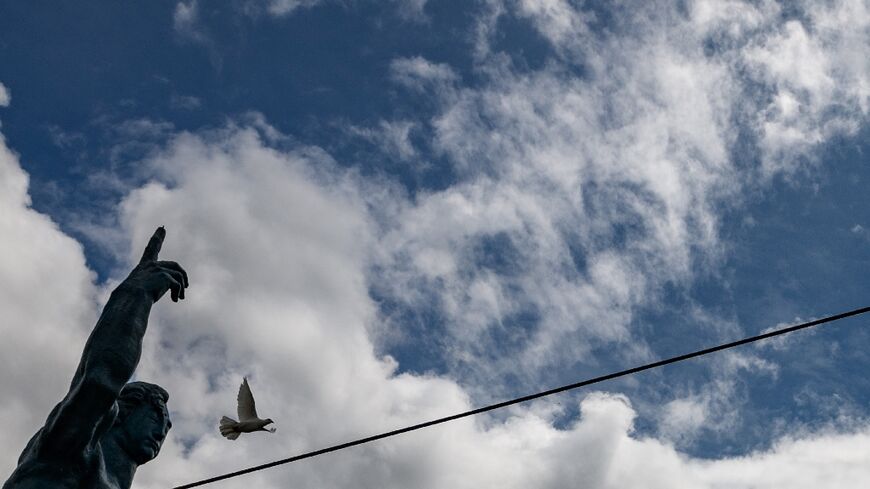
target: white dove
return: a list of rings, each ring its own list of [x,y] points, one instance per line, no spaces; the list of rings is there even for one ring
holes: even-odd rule
[[[237,398],[238,405],[237,410],[239,420],[238,422],[224,415],[221,419],[219,428],[222,435],[228,439],[233,440],[237,439],[241,433],[248,433],[258,431],[267,431],[273,433],[277,431],[275,427],[267,429],[265,426],[273,423],[272,419],[259,419],[256,412],[255,402],[246,378],[244,378],[239,390]]]

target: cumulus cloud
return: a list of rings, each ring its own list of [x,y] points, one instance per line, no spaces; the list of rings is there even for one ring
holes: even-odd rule
[[[365,191],[369,185],[352,172],[342,171],[319,149],[301,147],[288,152],[271,149],[255,127],[233,127],[207,133],[177,135],[163,151],[146,160],[154,180],[129,194],[120,206],[120,221],[127,241],[117,254],[131,265],[154,226],[164,223],[169,233],[161,257],[183,262],[192,277],[187,301],[175,305],[164,301],[155,308],[137,378],[160,383],[169,389],[174,426],[159,458],[139,469],[134,488],[143,489],[166,487],[470,408],[470,396],[454,381],[431,375],[397,374],[395,361],[375,353],[368,329],[380,316],[367,291],[367,256],[378,241],[378,223],[366,212]],[[634,434],[635,411],[625,396],[593,392],[580,402],[580,417],[560,430],[553,426],[560,409],[548,403],[513,409],[504,420],[465,420],[298,464],[224,481],[225,487],[460,487],[623,488],[822,487],[832,480],[857,488],[869,481],[866,429],[851,433],[821,432],[782,440],[767,452],[720,460],[696,460],[678,452],[670,442]],[[42,296],[54,299],[49,304],[17,299],[4,306],[25,316],[3,324],[25,323],[36,314],[47,316],[45,324],[1,358],[15,360],[8,388],[18,393],[27,384],[39,399],[22,398],[21,409],[12,409],[7,399],[1,418],[5,425],[23,424],[5,446],[4,460],[11,460],[62,392],[74,365],[88,325],[92,324],[94,287],[77,244],[55,229],[45,217],[27,209],[26,176],[8,150],[2,159],[13,198],[4,203],[18,222],[16,230],[41,229],[48,239],[24,241],[2,270],[10,294],[28,280],[56,280]],[[278,420],[279,434],[245,438],[231,444],[219,436],[215,426],[220,415],[233,413],[238,385],[243,374],[250,377],[260,411]],[[42,383],[21,382],[46,369],[45,350],[21,356],[40,342],[58,351]],[[53,252],[24,260],[33,242],[56,243]],[[22,424],[21,413],[33,412],[32,418]]]
[[[22,170],[16,154],[8,146],[0,134],[0,232],[3,236],[0,252],[0,308],[2,315],[0,330],[4,339],[0,344],[0,389],[7,394],[0,404],[0,419],[4,424],[4,442],[0,452],[0,473],[9,475],[21,450],[36,428],[42,424],[50,409],[65,394],[80,355],[80,350],[95,319],[97,291],[93,283],[95,277],[86,266],[81,245],[60,231],[50,218],[31,209],[28,191],[28,175]]]
[[[131,193],[122,204],[122,222],[131,243],[125,257],[132,263],[153,226],[162,222],[170,232],[162,256],[183,262],[193,278],[187,302],[161,305],[155,312],[137,378],[158,382],[169,388],[175,426],[160,458],[139,469],[136,488],[165,487],[471,408],[470,396],[455,382],[430,375],[396,374],[396,363],[375,353],[368,330],[379,314],[366,289],[366,258],[377,241],[377,223],[366,213],[362,190],[368,185],[352,173],[338,170],[325,154],[311,147],[283,153],[268,147],[254,128],[231,128],[207,134],[182,134],[160,155],[149,161],[157,180]],[[515,409],[502,421],[466,420],[300,464],[226,481],[226,487],[448,487],[597,487],[712,488],[725,483],[749,488],[743,469],[758,475],[750,481],[760,487],[810,487],[832,476],[831,467],[838,467],[837,478],[858,484],[868,479],[866,456],[845,450],[866,440],[868,433],[819,433],[782,441],[770,451],[743,458],[703,461],[684,456],[668,441],[638,437],[633,430],[634,411],[625,396],[594,392],[580,403],[580,417],[562,430],[552,427],[559,409],[547,403]],[[240,376],[249,375],[261,410],[279,422],[277,436],[243,439],[231,446],[215,430],[217,416],[233,411]],[[789,467],[788,471],[769,473],[763,467]],[[736,357],[733,368],[742,368],[743,360]]]
[[[121,222],[131,239],[127,261],[134,261],[142,242],[158,222],[170,231],[162,256],[182,262],[193,280],[186,303],[161,305],[155,312],[137,377],[162,384],[173,393],[171,403],[175,427],[161,457],[138,471],[137,487],[162,487],[252,463],[471,408],[469,397],[455,382],[432,376],[395,375],[395,361],[375,354],[367,329],[379,316],[369,295],[365,273],[376,230],[360,194],[367,184],[338,170],[324,153],[309,147],[285,154],[266,147],[256,129],[231,128],[204,135],[181,134],[163,153],[148,162],[158,180],[131,193],[122,204]],[[466,487],[495,484],[511,487],[532,484],[540,471],[500,470],[506,456],[518,457],[553,440],[574,448],[588,447],[614,437],[608,427],[626,430],[632,416],[623,399],[613,397],[620,414],[611,420],[604,398],[593,397],[583,406],[590,418],[575,435],[561,435],[536,414],[520,411],[510,425],[487,430],[470,419],[412,437],[336,456],[327,471],[318,463],[287,472],[277,471],[227,483],[229,487],[342,486],[387,487]],[[215,430],[217,415],[233,412],[238,383],[242,375],[250,376],[260,410],[278,421],[282,435],[228,445]],[[600,476],[591,466],[591,480]]]

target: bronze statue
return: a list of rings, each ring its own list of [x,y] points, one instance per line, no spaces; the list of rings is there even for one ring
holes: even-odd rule
[[[165,230],[161,226],[153,234],[139,263],[122,283],[114,290],[86,344],[68,393],[51,411],[44,426],[32,437],[19,458],[17,467],[2,489],[129,489],[137,467],[155,458],[171,425],[167,408],[168,393],[159,386],[143,382],[128,383],[138,364],[151,307],[169,290],[174,303],[183,298],[188,282],[187,274],[178,263],[157,260],[165,235]]]

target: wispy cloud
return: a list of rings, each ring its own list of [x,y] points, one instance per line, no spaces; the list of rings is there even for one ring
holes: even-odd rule
[[[189,95],[181,95],[173,94],[170,99],[170,103],[171,107],[178,109],[187,110],[193,110],[197,109],[201,107],[202,103],[201,99],[197,97]]]
[[[353,135],[369,141],[374,144],[378,145],[383,153],[390,155],[398,159],[405,160],[409,159],[415,156],[417,152],[411,140],[410,135],[416,124],[409,121],[386,121],[382,120],[374,127],[365,127],[351,126],[348,130]]]
[[[197,0],[190,0],[177,3],[173,15],[173,25],[175,32],[184,38],[203,43],[207,42],[208,38],[202,30],[199,21],[199,6]]]
[[[420,22],[424,22],[428,19],[425,12],[425,8],[429,0],[392,0],[397,7],[399,16],[405,19]]]
[[[9,91],[6,86],[0,83],[0,107],[8,107],[11,101],[11,97]]]
[[[299,8],[310,7],[314,6],[322,2],[324,0],[267,0],[266,4],[267,4],[266,8],[270,14],[278,16],[284,16],[290,14]]]
[[[446,89],[452,86],[454,82],[458,81],[458,77],[454,70],[448,65],[443,63],[433,63],[421,57],[417,57],[396,59],[391,62],[391,77],[397,83],[421,92],[431,88]]]
[[[210,32],[203,22],[200,16],[200,8],[198,0],[184,0],[177,3],[173,15],[173,28],[178,40],[185,42],[194,43],[203,46],[208,54],[209,60],[212,65],[216,70],[221,71],[223,64],[223,59]]]
[[[637,344],[630,327],[635,308],[655,301],[664,283],[690,283],[696,275],[712,271],[722,250],[718,234],[720,209],[739,202],[741,194],[772,175],[793,173],[812,158],[813,148],[834,134],[852,134],[867,115],[864,91],[870,72],[852,61],[856,48],[867,54],[867,42],[847,42],[864,37],[869,17],[859,1],[805,6],[806,23],[785,19],[777,4],[735,2],[720,6],[696,1],[684,11],[656,2],[613,10],[614,23],[602,32],[597,14],[565,1],[527,1],[491,9],[498,14],[526,17],[554,48],[554,60],[536,72],[517,71],[492,47],[483,48],[478,69],[490,82],[473,88],[461,86],[451,67],[416,58],[397,59],[392,66],[393,79],[402,86],[439,97],[441,107],[429,121],[435,149],[447,156],[459,180],[447,190],[424,194],[389,218],[380,275],[374,282],[379,293],[407,306],[407,311],[430,310],[445,324],[420,341],[451,346],[442,352],[454,361],[453,371],[489,378],[497,372],[513,372],[518,358],[525,373],[585,358],[591,346],[615,342]],[[757,167],[736,160],[732,153],[740,133],[748,130],[756,135],[762,156]],[[803,94],[787,117],[775,109],[791,92]],[[771,123],[800,138],[801,144],[780,139]]]

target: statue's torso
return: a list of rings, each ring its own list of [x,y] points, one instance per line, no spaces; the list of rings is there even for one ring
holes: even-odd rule
[[[32,454],[25,454],[12,476],[7,480],[1,489],[129,489],[119,487],[117,483],[110,479],[107,474],[102,453],[99,447],[85,454],[71,455],[62,461],[42,460]]]

